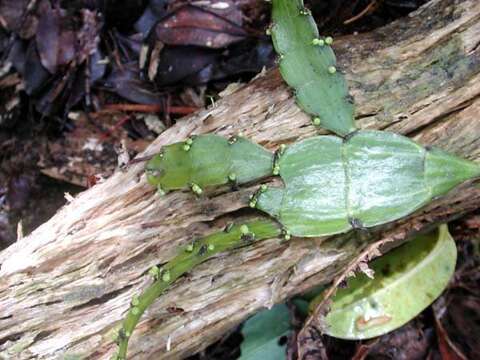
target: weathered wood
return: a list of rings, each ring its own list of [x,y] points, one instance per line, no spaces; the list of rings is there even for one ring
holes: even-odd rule
[[[240,207],[240,200],[252,192],[248,187],[232,193],[219,191],[197,201],[190,193],[174,192],[160,199],[146,183],[142,164],[136,164],[124,172],[119,171],[106,181],[81,194],[35,231],[0,254],[0,358],[41,359],[65,358],[73,354],[94,359],[106,359],[114,349],[112,334],[128,308],[131,297],[145,286],[149,280],[144,274],[150,266],[167,261],[175,254],[178,247],[195,237],[215,231]],[[480,160],[480,47],[480,3],[476,0],[434,0],[414,14],[373,32],[340,39],[334,44],[340,65],[346,71],[357,106],[356,116],[362,127],[387,129],[414,137],[423,144],[433,144],[468,158]],[[217,257],[203,264],[175,284],[147,313],[130,342],[130,358],[178,358],[203,348],[258,309],[269,306],[318,283],[328,282],[364,245],[354,233],[327,239],[295,239],[287,243],[274,239]],[[161,135],[148,149],[148,153],[157,152],[162,145],[183,139],[193,133],[215,132],[226,135],[242,132],[246,136],[270,148],[313,135],[315,131],[308,117],[299,110],[276,70],[258,76],[249,84],[231,88],[216,105],[184,119]],[[371,232],[374,239],[391,236],[399,240],[439,223],[479,207],[480,191],[468,183],[458,191],[397,224]],[[182,313],[171,312],[172,307],[184,309]]]

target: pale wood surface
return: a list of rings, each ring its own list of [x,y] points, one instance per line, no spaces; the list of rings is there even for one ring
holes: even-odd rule
[[[75,354],[92,359],[106,359],[115,348],[111,335],[127,309],[132,295],[139,292],[150,280],[143,274],[150,266],[167,261],[176,253],[178,247],[195,237],[215,231],[238,209],[253,188],[244,188],[236,192],[216,192],[199,201],[187,192],[175,192],[161,199],[145,181],[142,164],[136,164],[124,172],[118,172],[106,181],[82,193],[29,236],[0,253],[0,358],[26,358],[55,359]],[[411,136],[424,144],[432,144],[469,158],[480,160],[480,3],[476,0],[433,0],[417,12],[374,32],[340,39],[334,44],[341,69],[345,69],[357,107],[357,118],[362,127],[386,129]],[[139,359],[179,358],[203,348],[257,310],[278,302],[317,283],[327,283],[364,245],[355,233],[331,238],[310,240],[295,239],[287,243],[272,239],[210,260],[176,283],[147,313],[131,340],[129,357]],[[306,115],[299,110],[276,70],[260,75],[250,83],[234,88],[212,107],[184,119],[161,135],[148,149],[148,153],[157,152],[162,145],[181,140],[193,133],[215,132],[226,136],[242,132],[246,136],[270,148],[313,135],[315,131]],[[461,189],[402,222],[372,232],[371,237],[377,239],[388,236],[401,240],[415,233],[479,207],[480,190],[467,183]],[[184,309],[180,315],[168,311],[172,307]],[[172,345],[166,352],[167,341]]]

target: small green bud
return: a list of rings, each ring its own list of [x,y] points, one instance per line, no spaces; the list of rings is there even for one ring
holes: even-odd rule
[[[285,240],[290,240],[291,238],[291,234],[289,230],[285,229],[283,229],[282,232],[283,236]]]
[[[254,200],[251,200],[249,203],[249,207],[254,208],[256,207],[257,202],[254,198]]]
[[[159,268],[156,266],[154,266],[150,268],[148,272],[152,277],[157,278],[160,272]]]
[[[186,252],[192,252],[194,249],[194,245],[192,244],[188,244],[185,249]]]
[[[325,38],[325,44],[330,45],[334,44],[333,43],[333,38],[329,36]]]
[[[334,66],[330,66],[328,67],[328,71],[331,75],[332,74],[336,73],[336,68]]]
[[[323,46],[325,45],[325,41],[322,39],[314,38],[312,41],[312,45],[319,46]]]
[[[265,192],[268,188],[269,187],[265,184],[262,184],[260,187],[260,191],[263,192]]]
[[[247,225],[245,224],[244,224],[240,226],[240,230],[241,234],[245,235],[249,233],[249,229]]]
[[[228,179],[233,182],[236,181],[236,175],[235,173],[231,173],[228,175]]]
[[[192,145],[193,141],[191,138],[187,138],[185,142],[187,145]]]
[[[316,126],[319,126],[321,123],[321,119],[318,117],[316,117],[312,119],[312,123]]]
[[[304,8],[300,10],[300,14],[304,16],[307,16],[311,14],[310,10],[309,10],[305,8]]]
[[[140,309],[137,307],[132,307],[131,309],[131,313],[134,315],[139,315],[140,313]]]
[[[167,194],[166,193],[165,190],[162,189],[160,185],[158,185],[157,188],[157,193],[159,196],[163,196]]]
[[[275,165],[273,168],[273,172],[272,170],[273,175],[278,175],[280,171],[280,167],[279,165]]]
[[[280,155],[281,154],[283,154],[286,148],[286,145],[285,144],[281,144],[279,148]]]
[[[268,27],[265,32],[266,34],[266,35],[270,36],[271,35],[271,31],[270,27]]]
[[[215,245],[213,244],[208,244],[208,250],[211,251],[215,250]]]
[[[194,193],[198,195],[200,195],[204,192],[203,191],[200,186],[194,183],[192,183],[191,188]]]
[[[188,152],[190,149],[190,145],[186,144],[183,145],[183,150]]]
[[[132,298],[131,303],[132,307],[133,305],[134,307],[139,305],[139,297],[136,295],[135,294]]]
[[[171,280],[170,272],[167,269],[164,273],[163,271],[162,277],[162,281],[167,282]]]

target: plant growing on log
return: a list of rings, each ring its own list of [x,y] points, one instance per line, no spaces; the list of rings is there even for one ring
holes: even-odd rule
[[[330,45],[334,42],[331,37],[320,38],[316,24],[308,9],[304,7],[302,0],[283,1],[273,0],[272,5],[272,25],[270,30],[274,47],[279,56],[279,68],[284,81],[294,89],[297,102],[302,109],[313,116],[312,120],[315,125],[319,125],[341,136],[345,136],[355,130],[353,98],[349,95],[347,85],[343,75],[336,69],[336,58]]]
[[[156,281],[141,295],[134,298],[118,336],[119,350],[115,357],[122,360],[126,357],[128,341],[143,312],[171,283],[198,264],[215,254],[260,240],[281,235],[288,240],[291,236],[310,237],[341,233],[356,228],[366,228],[390,222],[406,216],[436,198],[443,195],[462,182],[480,176],[480,166],[437,149],[425,148],[405,137],[394,133],[356,129],[353,119],[353,104],[343,76],[336,68],[331,38],[320,39],[313,19],[301,0],[273,0],[273,24],[271,31],[275,47],[280,56],[280,70],[286,82],[295,89],[297,101],[302,108],[313,116],[313,123],[334,132],[339,136],[316,136],[288,146],[281,146],[274,154],[242,137],[225,138],[214,135],[200,135],[167,146],[149,161],[146,168],[148,180],[162,194],[175,190],[189,189],[197,196],[201,196],[206,188],[229,184],[235,186],[277,175],[283,180],[284,187],[261,186],[244,205],[268,213],[268,218],[234,226],[223,232],[215,233],[190,244],[161,269],[155,267],[150,271]]]
[[[126,357],[128,342],[134,329],[143,313],[165,289],[169,287],[174,281],[197,265],[203,262],[214,255],[224,251],[229,250],[249,244],[257,240],[261,240],[279,236],[281,233],[281,227],[274,221],[267,219],[253,221],[240,225],[228,226],[225,230],[197,240],[183,248],[177,256],[175,257],[162,268],[154,267],[150,269],[149,273],[154,279],[153,284],[146,289],[140,296],[136,296],[132,298],[130,308],[123,322],[122,328],[119,330],[117,341],[119,348],[114,357],[116,359],[125,359]]]

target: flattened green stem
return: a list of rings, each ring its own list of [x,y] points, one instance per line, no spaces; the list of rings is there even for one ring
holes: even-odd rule
[[[198,265],[213,256],[219,253],[249,244],[254,240],[262,240],[275,237],[281,234],[281,227],[276,221],[267,219],[262,219],[253,221],[240,225],[235,225],[230,228],[228,232],[218,232],[197,240],[192,243],[185,246],[177,256],[160,269],[154,267],[149,273],[154,276],[155,282],[146,289],[141,295],[133,297],[130,308],[123,322],[123,326],[119,332],[118,341],[119,346],[118,351],[113,358],[117,360],[126,359],[128,342],[136,326],[145,310],[178,278]]]
[[[294,89],[297,103],[304,111],[312,115],[313,119],[322,119],[321,126],[341,136],[345,136],[356,129],[354,121],[354,108],[349,96],[346,82],[344,76],[336,67],[336,59],[332,49],[333,37],[320,38],[317,27],[309,11],[304,8],[303,0],[273,0],[272,17],[273,25],[271,29],[272,41],[275,49],[279,56],[279,70],[286,83]],[[316,126],[320,125],[319,120],[312,120]]]
[[[185,141],[164,146],[161,153],[153,157],[147,164],[146,169],[148,182],[159,189],[159,194],[174,190],[190,188],[197,195],[201,195],[206,188],[228,184],[240,185],[252,181],[258,180],[271,175],[273,156],[268,150],[242,137],[234,137],[227,139],[217,135],[207,134],[185,139]]]

